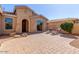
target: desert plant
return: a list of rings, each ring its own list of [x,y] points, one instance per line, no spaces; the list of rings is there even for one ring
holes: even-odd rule
[[[71,33],[73,28],[73,23],[70,23],[66,22],[60,25],[61,29],[62,29],[67,32]]]

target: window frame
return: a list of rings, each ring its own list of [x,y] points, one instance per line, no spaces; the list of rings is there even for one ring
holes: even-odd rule
[[[45,22],[42,20],[41,19],[38,19],[36,20],[36,27],[40,26],[40,25],[42,26],[42,29],[41,30],[38,30],[38,28],[37,28],[37,31],[42,31],[43,28],[43,23]],[[42,25],[41,24],[42,24]]]
[[[37,23],[42,23],[43,25],[43,20],[38,19],[36,22],[38,26],[39,24]]]
[[[4,24],[5,22],[5,30],[12,30],[13,28],[13,18],[11,18],[7,17],[6,19],[5,17]],[[6,28],[8,26],[6,25],[7,23],[11,23],[11,28]],[[7,22],[7,19],[11,19],[10,20],[10,22]]]

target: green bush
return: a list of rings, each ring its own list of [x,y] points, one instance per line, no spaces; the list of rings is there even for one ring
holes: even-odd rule
[[[60,25],[61,29],[62,29],[67,32],[71,33],[72,32],[73,24],[74,23],[70,23],[66,22]]]

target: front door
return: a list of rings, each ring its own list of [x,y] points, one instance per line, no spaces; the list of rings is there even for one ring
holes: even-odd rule
[[[22,32],[26,32],[26,20],[23,20],[22,23]]]
[[[22,19],[22,32],[28,32],[29,27],[27,26],[29,25],[28,20],[24,19],[23,21]]]

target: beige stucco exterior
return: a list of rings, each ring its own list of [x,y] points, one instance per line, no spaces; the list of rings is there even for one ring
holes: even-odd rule
[[[43,21],[42,27],[42,31],[45,31],[47,28],[47,24],[46,26],[47,22],[48,19],[41,15],[36,14],[35,12],[28,7],[26,6],[16,6],[14,12],[2,12],[0,15],[0,34],[7,34],[12,32],[21,33],[22,33],[22,21],[25,20],[26,20],[28,24],[25,25],[28,27],[27,30],[29,32],[38,32],[37,27],[37,20]],[[5,18],[11,18],[13,20],[12,25],[12,29],[5,29]],[[25,28],[26,28],[26,27],[25,26]]]
[[[76,34],[79,35],[79,19],[75,18],[68,18],[70,19],[67,18],[65,19],[60,19],[49,21],[47,22],[48,26],[47,24],[49,30],[50,29],[55,29],[53,28],[57,29],[61,27],[60,26],[62,23],[69,22],[71,23],[72,21],[73,25],[72,34]],[[69,33],[63,30],[61,31],[64,33]]]
[[[72,32],[74,34],[79,34],[79,24],[77,23],[74,23],[74,22],[75,22],[79,19],[73,18],[59,19],[49,21],[47,18],[34,12],[33,10],[26,6],[16,6],[14,10],[14,12],[9,12],[3,11],[0,7],[0,34],[8,34],[13,32],[18,33],[23,33],[23,22],[25,19],[25,23],[24,26],[26,27],[24,27],[26,31],[24,32],[30,32],[31,33],[38,32],[37,25],[37,21],[39,20],[43,22],[42,24],[41,31],[45,31],[49,29],[60,28],[60,25],[65,22],[72,22],[72,24],[73,22],[74,24]],[[6,29],[5,26],[6,28],[5,21],[6,18],[11,18],[13,20],[12,23],[12,29]]]
[[[59,28],[61,27],[59,26],[63,23],[68,22],[72,22],[72,23],[76,21],[76,18],[68,18],[70,19],[66,18],[64,19],[60,19],[52,20],[47,22],[48,26],[47,24],[48,28],[48,29]]]
[[[74,24],[72,32],[72,34],[78,34],[79,36],[79,24],[77,23],[75,24]]]

